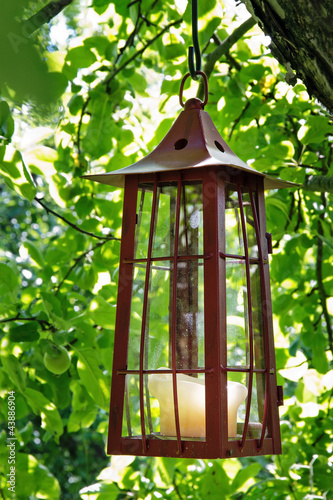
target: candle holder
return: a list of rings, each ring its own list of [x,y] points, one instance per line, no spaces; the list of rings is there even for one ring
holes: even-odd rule
[[[282,402],[282,388],[277,388],[273,337],[268,255],[272,250],[271,237],[266,231],[264,189],[289,187],[293,184],[271,178],[255,170],[236,156],[218,132],[204,107],[208,99],[208,87],[205,73],[196,72],[205,79],[205,100],[191,99],[184,104],[182,94],[187,74],[183,79],[180,92],[180,102],[184,109],[162,142],[147,156],[131,166],[110,173],[85,176],[91,180],[125,188],[114,348],[108,445],[108,454],[202,458],[222,458],[281,453],[278,407]]]

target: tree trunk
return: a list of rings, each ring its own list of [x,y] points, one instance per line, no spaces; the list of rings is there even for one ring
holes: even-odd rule
[[[304,82],[310,95],[315,97],[333,113],[333,38],[332,34],[333,20],[333,1],[327,0],[242,0],[246,5],[248,10],[258,23],[266,35],[270,36],[272,41],[271,48],[273,54],[287,69],[286,82],[293,84],[298,76]]]

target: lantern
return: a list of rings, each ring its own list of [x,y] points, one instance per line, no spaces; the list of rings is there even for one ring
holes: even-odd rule
[[[234,154],[218,132],[204,108],[208,98],[207,79],[203,73],[199,72],[204,77],[206,96],[203,103],[198,99],[189,99],[184,106],[182,95],[187,74],[182,81],[180,101],[184,109],[166,136],[153,152],[133,165],[114,172],[87,176],[91,180],[115,186],[125,186],[112,378],[108,447],[108,454],[202,458],[221,458],[281,453],[278,407],[282,402],[282,390],[277,387],[273,338],[268,256],[272,252],[271,237],[266,231],[264,189],[286,187],[288,183],[268,177],[250,167]]]

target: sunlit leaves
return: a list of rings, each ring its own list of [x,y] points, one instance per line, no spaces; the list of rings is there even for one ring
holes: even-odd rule
[[[307,192],[299,187],[267,193],[267,226],[273,237],[274,252],[270,259],[273,303],[279,343],[276,353],[278,383],[284,386],[285,406],[281,409],[284,454],[276,459],[206,461],[163,458],[116,460],[113,456],[110,469],[104,450],[106,437],[120,243],[109,241],[96,248],[99,236],[112,235],[121,236],[122,194],[112,188],[79,178],[90,171],[110,171],[130,164],[156,146],[166,134],[179,111],[178,97],[181,78],[187,71],[186,49],[191,42],[191,3],[179,0],[165,3],[144,0],[136,2],[93,0],[89,6],[76,1],[33,39],[22,33],[20,22],[37,8],[33,1],[23,17],[23,9],[29,2],[14,1],[6,8],[0,21],[3,30],[0,117],[0,168],[2,179],[0,222],[2,234],[0,252],[1,389],[16,391],[17,433],[30,455],[19,453],[17,467],[20,471],[18,498],[32,496],[68,500],[75,497],[105,499],[127,496],[171,498],[281,499],[332,496],[330,455],[332,439],[332,376],[329,337],[323,306],[332,314],[332,204],[329,194]],[[209,79],[209,101],[206,108],[217,127],[235,152],[256,169],[302,185],[310,175],[333,175],[330,118],[310,97],[301,83],[292,88],[284,82],[283,70],[260,44],[259,30],[254,37],[243,38],[217,63]],[[213,0],[199,4],[199,40],[203,50],[203,64],[218,42],[215,32],[222,42],[240,21],[236,15],[229,26],[219,3]],[[44,347],[49,342],[66,346],[73,359],[68,373],[56,377],[43,366]],[[134,303],[133,339],[139,339],[141,299]],[[156,335],[149,340],[153,351],[159,342],[159,314],[154,315]],[[48,212],[33,200],[37,193],[62,219]],[[236,343],[241,326],[237,316],[230,319]],[[161,29],[184,16],[184,20],[158,38]],[[67,221],[96,235],[95,239],[68,226]],[[194,97],[197,84],[188,82],[185,93]],[[59,47],[53,33],[61,26],[64,31]],[[47,104],[37,115],[34,102],[37,98]],[[49,102],[62,96],[51,114]],[[166,311],[166,305],[161,299],[155,312]],[[7,24],[9,12],[15,13],[15,24]],[[1,405],[1,417],[5,420],[5,405]],[[323,252],[318,258],[319,241]]]
[[[30,202],[35,196],[36,192],[36,188],[30,173],[27,168],[20,152],[9,146],[8,145],[4,156],[0,163],[0,171],[7,186],[19,193],[22,197],[28,199]]]
[[[29,405],[35,413],[41,416],[42,422],[42,427],[46,430],[53,434],[56,442],[59,442],[59,438],[63,432],[63,423],[57,408],[54,403],[48,400],[40,391],[30,388],[26,388],[24,394],[26,398]]]
[[[107,405],[109,388],[105,377],[102,371],[99,367],[99,360],[96,351],[89,347],[83,347],[79,348],[75,348],[75,351],[79,357],[77,367],[80,379],[93,401],[101,408],[106,409]]]

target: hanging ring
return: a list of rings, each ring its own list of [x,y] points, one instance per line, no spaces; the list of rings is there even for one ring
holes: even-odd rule
[[[204,87],[205,95],[204,100],[202,103],[202,108],[204,108],[208,101],[208,81],[207,77],[205,73],[201,71],[195,71],[196,76],[197,78],[197,75],[203,76],[202,77],[204,81]],[[181,107],[185,108],[185,104],[183,101],[183,92],[185,83],[187,79],[192,74],[188,73],[183,77],[183,78],[181,82],[180,89],[179,100]]]

